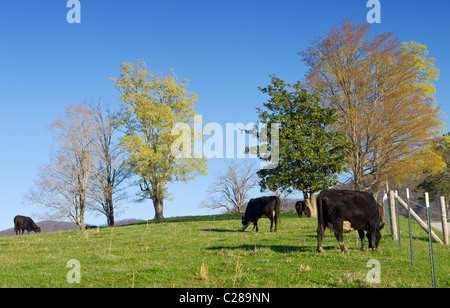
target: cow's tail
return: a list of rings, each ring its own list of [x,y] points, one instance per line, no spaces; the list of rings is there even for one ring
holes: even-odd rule
[[[280,214],[281,206],[281,201],[279,197],[277,197],[276,200],[275,212],[276,215],[275,219],[279,221],[277,222],[281,224]]]

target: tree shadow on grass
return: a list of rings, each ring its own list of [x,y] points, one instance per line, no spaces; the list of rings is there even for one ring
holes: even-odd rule
[[[269,249],[275,252],[280,253],[304,252],[316,252],[316,246],[299,246],[277,245],[253,245],[245,244],[238,246],[214,246],[206,248],[209,250],[241,250],[254,251],[258,249]],[[335,249],[330,246],[328,247],[323,247],[324,250],[328,250]]]
[[[205,229],[199,229],[200,231],[209,232],[228,233],[226,232],[240,232],[240,230],[221,229],[215,228],[207,228]]]

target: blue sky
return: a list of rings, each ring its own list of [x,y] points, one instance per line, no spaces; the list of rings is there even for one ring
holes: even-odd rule
[[[11,227],[14,215],[20,214],[32,216],[41,213],[43,209],[23,204],[23,196],[32,185],[40,166],[48,162],[52,139],[47,127],[50,122],[61,116],[68,103],[79,104],[91,98],[102,97],[104,102],[116,103],[118,94],[108,79],[119,75],[119,63],[144,59],[151,70],[164,71],[173,68],[180,79],[190,78],[190,90],[198,94],[199,100],[196,108],[206,122],[231,123],[256,121],[255,108],[261,106],[265,98],[256,88],[270,83],[268,75],[273,74],[291,83],[304,78],[305,67],[296,53],[308,47],[311,39],[325,31],[348,16],[355,16],[357,21],[366,22],[366,0],[253,1],[179,0],[160,1],[142,0],[119,1],[81,0],[81,24],[69,24],[66,20],[67,0],[3,0],[0,4],[0,192],[0,230]],[[381,0],[382,23],[374,26],[376,32],[395,31],[402,41],[416,41],[426,44],[440,71],[440,79],[437,83],[437,99],[444,113],[450,114],[450,40],[448,18],[450,4],[447,0],[413,1],[401,0],[391,1]],[[225,165],[226,159],[215,159],[210,162],[209,175],[187,184],[171,185],[174,200],[165,202],[165,216],[212,214],[198,205],[206,198],[206,189]],[[130,218],[151,219],[155,214],[150,200],[146,204],[132,205],[117,219]],[[106,219],[88,213],[87,222],[101,225]]]

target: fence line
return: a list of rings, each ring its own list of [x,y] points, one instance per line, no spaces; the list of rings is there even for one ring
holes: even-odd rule
[[[435,211],[430,208],[428,193],[425,194],[425,206],[409,200],[409,191],[407,188],[406,193],[407,202],[400,198],[397,192],[389,191],[389,197],[385,194],[383,201],[383,205],[386,224],[391,233],[392,239],[398,242],[399,251],[411,258],[411,265],[419,274],[427,287],[431,286],[426,281],[425,276],[431,277],[430,281],[432,287],[439,287],[443,280],[446,287],[450,281],[450,276],[449,272],[442,263],[437,258],[433,248],[433,241],[438,243],[448,249],[449,245],[448,239],[447,216],[444,197],[440,198],[440,212]],[[439,237],[431,228],[431,213],[437,214],[441,218],[442,226],[442,241]],[[427,222],[424,221],[413,211],[412,206],[418,207],[426,209],[427,217]],[[413,222],[427,232],[427,238],[420,238],[414,234]],[[406,211],[409,225],[405,226],[400,222],[400,217],[399,210],[400,206]],[[410,247],[410,256],[402,247],[402,245]],[[437,270],[439,275],[439,284],[436,278]],[[427,248],[422,242],[427,243],[429,247]],[[418,265],[422,265],[422,269],[419,269]],[[443,259],[448,260],[446,255]],[[406,238],[401,236],[407,234]],[[425,259],[423,254],[427,256]]]
[[[431,264],[432,278],[433,288],[436,288],[436,286],[435,265],[433,249],[433,242],[431,226],[430,206],[429,201],[429,194],[425,193],[426,206],[427,210],[428,229],[429,237],[430,252]]]

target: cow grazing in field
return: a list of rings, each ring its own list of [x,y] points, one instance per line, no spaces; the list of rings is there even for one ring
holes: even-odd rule
[[[318,228],[317,228],[318,242],[317,251],[322,253],[322,241],[325,229],[327,227],[334,232],[343,253],[349,252],[345,246],[343,240],[343,233],[347,233],[357,229],[361,240],[361,249],[366,249],[364,231],[368,231],[367,235],[369,242],[369,247],[376,251],[381,237],[380,230],[384,227],[382,209],[370,193],[364,192],[345,190],[324,190],[319,195],[317,199],[318,213]]]
[[[14,230],[17,236],[18,235],[19,235],[21,231],[23,236],[24,230],[27,230],[28,234],[32,231],[37,232],[35,233],[40,233],[41,231],[40,227],[38,227],[30,217],[28,217],[17,215],[14,219]]]
[[[95,225],[93,225],[85,224],[85,229],[94,229],[99,227]]]
[[[266,217],[270,219],[271,223],[270,232],[273,232],[273,224],[275,221],[275,232],[277,232],[277,224],[279,220],[280,214],[281,203],[279,198],[275,196],[271,196],[269,197],[263,197],[252,199],[248,202],[244,217],[242,217],[242,224],[243,226],[242,231],[245,231],[248,227],[251,222],[254,225],[253,230],[259,231],[257,224],[257,221],[261,218]]]
[[[295,208],[299,218],[301,218],[304,213],[306,217],[311,217],[311,212],[309,207],[307,206],[305,201],[297,201],[295,205]]]

